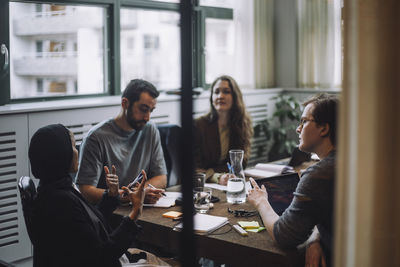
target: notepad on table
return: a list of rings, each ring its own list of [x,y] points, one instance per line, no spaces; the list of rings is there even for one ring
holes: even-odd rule
[[[181,194],[180,192],[165,192],[166,196],[161,197],[156,203],[152,204],[143,204],[143,206],[151,207],[155,207],[168,208],[175,205],[175,200],[182,195]]]
[[[228,217],[216,216],[198,213],[194,215],[194,231],[199,234],[207,234],[212,232],[228,223]],[[175,226],[174,230],[180,231],[182,229],[183,225],[184,224],[180,223],[179,224]]]

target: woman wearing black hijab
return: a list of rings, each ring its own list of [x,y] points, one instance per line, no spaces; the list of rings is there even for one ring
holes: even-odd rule
[[[129,196],[133,205],[131,213],[123,219],[120,225],[113,232],[106,222],[106,218],[111,215],[118,203],[118,178],[115,174],[115,166],[111,174],[107,171],[107,183],[109,190],[105,192],[102,199],[97,208],[88,203],[75,188],[68,172],[76,172],[78,167],[78,152],[75,147],[75,141],[72,133],[61,124],[45,126],[38,130],[32,137],[29,149],[29,156],[32,172],[36,178],[40,179],[37,196],[33,205],[32,220],[33,234],[32,241],[34,248],[34,266],[87,266],[121,266],[119,259],[129,247],[139,230],[135,222],[141,212],[144,194],[143,189],[146,176],[143,170],[144,179],[134,192],[125,187],[123,189]]]

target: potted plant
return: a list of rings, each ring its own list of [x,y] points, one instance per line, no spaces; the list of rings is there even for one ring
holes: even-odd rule
[[[271,118],[265,120],[256,125],[254,131],[255,135],[263,132],[268,141],[270,140],[269,144],[268,161],[278,160],[290,156],[293,150],[298,145],[297,136],[295,132],[301,116],[301,111],[299,102],[292,96],[282,93],[270,99],[275,101],[275,110]]]
[[[281,93],[277,96],[272,98],[272,100],[275,100],[275,110],[272,116],[270,123],[271,126],[272,146],[268,154],[269,156],[269,161],[277,160],[286,157],[290,156],[293,150],[298,144],[297,137],[295,131],[298,125],[301,116],[301,112],[300,105],[296,99],[292,96]]]

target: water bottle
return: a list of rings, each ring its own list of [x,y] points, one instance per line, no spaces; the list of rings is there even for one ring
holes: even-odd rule
[[[233,174],[233,177],[229,178],[227,185],[227,203],[238,204],[246,202],[246,198],[245,179],[244,173],[242,165],[244,154],[244,150],[230,150],[229,152],[231,164],[231,174]]]

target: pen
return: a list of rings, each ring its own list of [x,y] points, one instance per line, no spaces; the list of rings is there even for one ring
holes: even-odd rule
[[[153,189],[158,189],[152,185],[153,184],[149,184],[147,185]],[[165,196],[167,195],[163,192],[160,193],[164,196]]]
[[[228,173],[229,171],[230,175],[232,172],[232,168],[229,162],[227,162]]]

